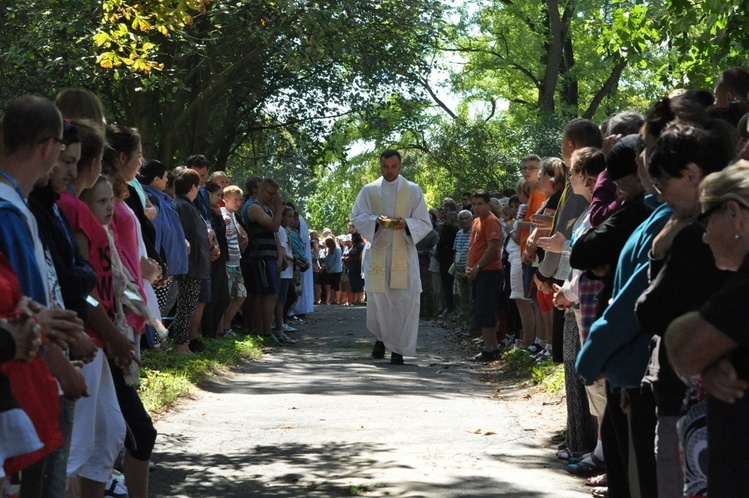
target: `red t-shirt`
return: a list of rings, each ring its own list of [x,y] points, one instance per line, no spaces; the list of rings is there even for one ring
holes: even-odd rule
[[[115,298],[113,284],[113,276],[109,241],[104,228],[91,212],[84,202],[78,199],[67,191],[62,191],[57,204],[68,220],[73,233],[81,233],[88,239],[89,247],[88,259],[95,271],[97,276],[96,290],[98,295],[98,299],[111,319],[114,320],[115,312]],[[99,349],[104,347],[104,342],[101,336],[93,329],[87,326],[86,331],[92,338]]]
[[[4,468],[5,474],[11,474],[29,466],[51,453],[65,442],[59,430],[59,402],[58,385],[45,363],[43,359],[43,353],[41,350],[28,364],[13,360],[3,363],[0,368],[8,377],[13,396],[32,421],[37,435],[44,446],[38,450],[4,460]],[[8,318],[12,316],[21,297],[20,284],[12,267],[4,255],[0,252],[0,316]]]
[[[468,254],[468,266],[473,267],[481,258],[487,249],[489,240],[497,240],[498,242],[495,253],[487,264],[482,266],[482,269],[493,270],[497,270],[502,269],[501,256],[501,248],[502,230],[498,219],[494,214],[490,213],[483,218],[478,217],[473,220],[471,231],[470,242]]]

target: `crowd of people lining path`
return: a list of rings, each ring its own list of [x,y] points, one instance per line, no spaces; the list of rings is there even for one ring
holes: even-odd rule
[[[675,90],[644,112],[623,111],[600,123],[573,118],[563,130],[561,157],[524,156],[517,186],[497,193],[479,188],[461,195],[460,205],[448,197],[439,208],[427,209],[420,187],[401,176],[401,155],[393,149],[380,154],[381,177],[362,188],[353,207],[348,235],[312,231],[273,179],[250,178],[242,189],[198,153],[173,170],[157,160],[144,161],[138,131],[106,122],[101,102],[87,90],[64,90],[52,102],[42,97],[20,96],[4,110],[0,133],[0,359],[0,477],[12,476],[24,497],[105,496],[116,457],[125,449],[123,471],[129,497],[148,497],[149,460],[158,435],[137,393],[141,350],[171,348],[173,354],[194,355],[205,349],[200,337],[233,337],[240,328],[279,346],[292,344],[293,318],[313,312],[313,304],[367,306],[366,328],[376,337],[371,356],[399,365],[415,353],[420,318],[459,313],[468,331],[480,336],[484,347],[468,361],[493,362],[507,349],[564,364],[568,416],[566,438],[556,456],[569,461],[568,472],[588,478],[596,497],[749,496],[749,436],[747,429],[748,350],[741,303],[749,296],[749,128],[749,73],[735,67],[720,74],[714,91]]]

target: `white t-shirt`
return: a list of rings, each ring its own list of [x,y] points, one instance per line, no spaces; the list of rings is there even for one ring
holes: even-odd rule
[[[278,232],[278,237],[279,243],[285,256],[291,259],[292,255],[292,251],[290,246],[290,242],[288,234],[287,229],[281,226]],[[287,268],[280,273],[280,278],[285,279],[289,279],[293,278],[293,263],[289,260]]]

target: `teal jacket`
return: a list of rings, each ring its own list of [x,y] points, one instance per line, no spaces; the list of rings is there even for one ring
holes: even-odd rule
[[[656,195],[646,196],[645,202],[655,208],[649,217],[635,229],[623,248],[618,261],[613,286],[613,295],[611,303],[601,317],[592,325],[589,335],[578,356],[576,364],[577,374],[589,385],[595,381],[599,373],[603,372],[612,388],[633,387],[639,386],[646,369],[650,354],[649,347],[651,336],[641,328],[635,312],[635,306],[638,299],[648,286],[648,257],[654,237],[662,230],[672,213],[672,209],[665,203],[658,205]]]

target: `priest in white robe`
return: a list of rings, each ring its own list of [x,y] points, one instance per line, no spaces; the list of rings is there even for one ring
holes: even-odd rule
[[[401,156],[396,150],[387,150],[380,155],[380,162],[382,177],[363,187],[358,196],[351,215],[351,222],[366,241],[362,262],[367,298],[367,327],[377,340],[372,354],[376,358],[384,358],[385,348],[391,351],[391,364],[402,364],[404,355],[411,356],[415,355],[418,330],[421,287],[416,244],[433,229],[420,186],[401,177]]]

